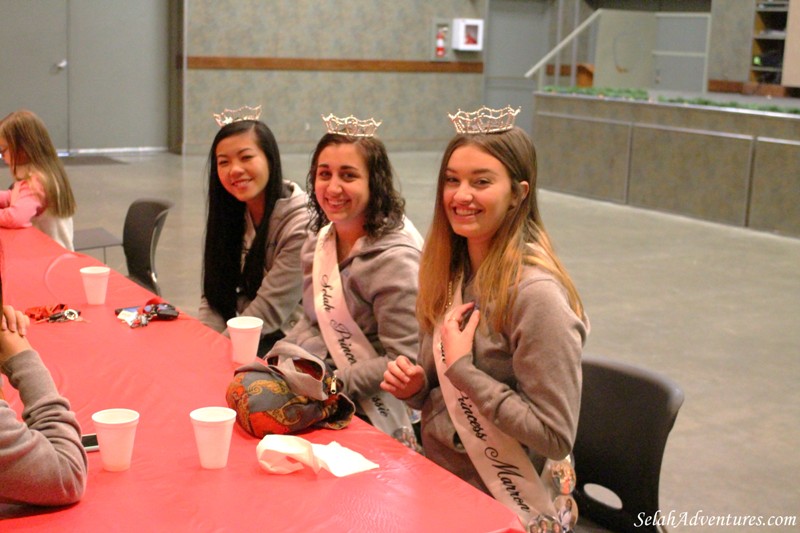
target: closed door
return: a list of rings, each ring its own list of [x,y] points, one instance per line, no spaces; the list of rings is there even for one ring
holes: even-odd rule
[[[551,1],[539,0],[531,2],[521,2],[517,0],[491,0],[489,4],[484,63],[485,102],[488,106],[497,108],[511,105],[522,109],[516,120],[516,125],[532,134],[533,108],[533,92],[535,88],[535,80],[525,78],[524,74],[550,50],[549,35],[549,26],[551,19]]]
[[[55,146],[61,151],[69,149],[67,33],[67,0],[0,0],[0,118],[17,109],[26,108],[40,116],[47,126]]]
[[[163,0],[69,0],[70,7],[69,16],[70,83],[69,106],[71,149],[78,151],[132,149],[163,149],[167,146],[169,90],[169,54],[168,50],[169,16],[168,3]]]
[[[652,89],[695,92],[705,92],[707,85],[707,61],[710,26],[710,15],[705,13],[657,13],[655,17],[657,26],[655,47],[653,53],[654,75]]]
[[[56,147],[61,151],[80,152],[135,149],[165,149],[167,144],[169,97],[169,56],[168,45],[169,3],[158,0],[0,0],[0,118],[15,109],[26,108],[38,114],[46,124]]]

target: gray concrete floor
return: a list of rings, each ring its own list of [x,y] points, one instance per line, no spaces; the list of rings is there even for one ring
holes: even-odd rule
[[[561,256],[577,283],[593,325],[586,352],[623,360],[667,374],[684,387],[686,399],[668,443],[662,472],[661,503],[663,512],[711,515],[797,515],[800,506],[798,438],[800,434],[800,324],[800,240],[545,191],[539,192],[544,219]],[[205,211],[204,157],[159,154],[117,157],[123,164],[67,167],[79,204],[75,228],[102,226],[120,233],[128,204],[137,197],[167,197],[176,203],[166,222],[157,254],[158,274],[165,298],[187,313],[196,314],[200,291],[201,253]],[[440,153],[429,152],[392,153],[411,218],[424,234],[430,222]],[[286,177],[304,184],[309,154],[284,155]],[[108,250],[108,264],[125,273],[124,257],[120,248]],[[693,527],[691,531],[717,531],[718,527]],[[728,531],[744,531],[748,528],[730,527]]]

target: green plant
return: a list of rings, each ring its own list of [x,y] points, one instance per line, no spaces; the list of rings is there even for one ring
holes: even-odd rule
[[[657,102],[666,103],[714,107],[729,108],[800,115],[800,108],[763,104],[754,104],[732,101],[725,102],[699,97],[695,98],[667,97],[659,96]],[[641,89],[607,88],[599,87],[575,87],[547,86],[543,88],[543,92],[562,94],[571,94],[606,98],[645,101],[651,100],[648,91]]]
[[[562,94],[576,94],[590,96],[622,99],[635,100],[648,100],[649,96],[646,90],[641,89],[590,87],[574,87],[546,86],[543,90],[547,92]]]
[[[742,109],[767,112],[771,112],[791,114],[795,114],[800,115],[800,108],[777,106],[779,105],[753,104],[733,101],[725,102],[711,100],[704,98],[683,98],[677,97],[671,98],[663,97],[659,97],[659,102],[715,107]]]

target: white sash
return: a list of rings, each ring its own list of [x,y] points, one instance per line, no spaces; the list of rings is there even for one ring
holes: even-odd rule
[[[478,411],[468,396],[456,388],[445,375],[447,368],[443,357],[440,328],[443,322],[439,321],[434,329],[433,342],[433,351],[439,382],[449,415],[470,458],[481,478],[495,499],[514,511],[519,517],[523,525],[527,525],[530,519],[540,514],[555,516],[555,509],[547,491],[527,454],[517,440],[504,433]],[[462,304],[460,280],[453,294],[452,308]]]
[[[358,361],[380,357],[352,317],[347,307],[338,266],[335,231],[331,231],[333,225],[329,224],[320,230],[314,256],[312,276],[314,295],[314,303],[320,329],[327,348],[338,368],[344,368]],[[380,391],[370,397],[359,399],[359,404],[374,426],[391,436],[399,429],[412,427],[405,404],[386,391]]]

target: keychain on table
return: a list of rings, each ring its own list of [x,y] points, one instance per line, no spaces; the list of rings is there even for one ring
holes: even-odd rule
[[[31,307],[25,310],[25,315],[29,317],[34,323],[51,322],[84,321],[84,319],[80,316],[81,312],[67,307],[65,304],[57,304],[55,305]]]
[[[58,312],[50,316],[47,320],[49,322],[55,322],[76,321],[83,320],[80,315],[80,311],[71,309],[65,309],[64,311]]]
[[[179,311],[172,305],[163,301],[159,298],[153,298],[146,303],[142,308],[125,308],[117,309],[116,312],[119,319],[125,322],[132,328],[146,327],[152,320],[160,320],[167,321],[177,319],[179,315]]]

